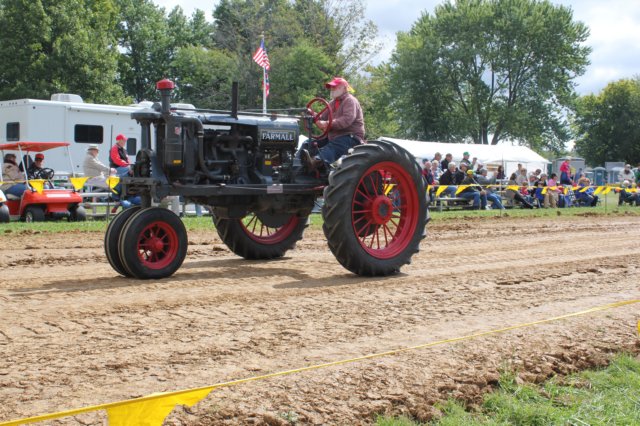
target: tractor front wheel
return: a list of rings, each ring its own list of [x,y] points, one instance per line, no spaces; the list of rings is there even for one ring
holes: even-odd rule
[[[114,217],[112,221],[110,222],[105,235],[104,244],[105,253],[109,263],[116,272],[126,277],[132,277],[131,273],[126,270],[120,258],[118,246],[118,242],[123,229],[127,220],[135,213],[141,209],[137,206],[122,211]]]
[[[412,255],[419,251],[420,240],[426,235],[425,228],[428,218],[425,186],[420,169],[414,157],[405,150],[392,143],[376,141],[356,147],[353,151],[329,177],[329,185],[324,189],[323,229],[331,250],[339,262],[347,269],[356,274],[366,276],[383,276],[397,273],[403,265],[410,263]]]
[[[158,207],[151,207],[136,211],[125,223],[118,241],[118,252],[124,268],[131,276],[141,279],[157,279],[169,277],[180,267],[186,257],[188,241],[186,228],[178,216],[166,209]]]

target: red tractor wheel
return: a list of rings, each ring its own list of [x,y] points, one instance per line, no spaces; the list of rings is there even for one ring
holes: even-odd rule
[[[323,212],[324,221],[323,229],[330,248],[340,263],[354,273],[367,276],[382,276],[398,272],[402,266],[409,263],[413,254],[419,251],[419,243],[425,235],[425,227],[428,217],[425,187],[418,164],[408,152],[392,143],[375,141],[355,148],[352,154],[343,159],[342,164],[329,177],[329,185],[325,188]]]
[[[119,255],[118,246],[118,242],[123,229],[128,219],[141,208],[137,206],[122,211],[114,217],[114,219],[110,222],[105,235],[104,244],[105,253],[110,264],[117,273],[126,277],[133,277],[124,267]]]
[[[261,213],[252,213],[241,219],[224,219],[213,216],[213,220],[219,236],[231,251],[244,258],[254,260],[280,258],[289,250],[294,248],[296,243],[300,240],[307,225],[307,217],[299,217],[295,215],[272,215]]]
[[[310,135],[312,139],[316,140],[325,138],[331,128],[333,121],[333,114],[329,105],[328,101],[322,98],[314,98],[307,103],[306,107],[308,115],[308,119],[304,119],[303,122],[305,128],[307,132],[313,131],[309,127],[314,125],[308,122],[315,123],[324,112],[327,111],[327,126],[320,135],[311,133]],[[319,107],[318,107],[314,104],[319,104]]]
[[[135,212],[126,222],[119,238],[118,245],[119,256],[125,270],[134,277],[141,279],[157,279],[171,276],[181,265],[186,257],[187,247],[187,232],[180,218],[172,212],[166,209],[158,207],[150,207]]]

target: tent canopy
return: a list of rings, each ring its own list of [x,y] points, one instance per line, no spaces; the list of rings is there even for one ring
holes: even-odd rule
[[[504,165],[506,173],[511,173],[517,169],[517,164],[520,163],[530,171],[537,169],[546,170],[546,165],[551,162],[529,148],[524,146],[516,146],[504,144],[492,145],[428,142],[407,140],[384,137],[379,138],[394,143],[407,150],[419,160],[427,159],[432,160],[436,152],[441,152],[443,159],[447,153],[451,153],[453,157],[453,161],[457,163],[462,159],[464,152],[470,152],[470,159],[477,157],[478,161],[484,165]]]

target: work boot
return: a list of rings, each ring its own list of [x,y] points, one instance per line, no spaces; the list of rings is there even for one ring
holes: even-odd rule
[[[312,173],[318,171],[322,168],[324,164],[323,160],[311,156],[308,150],[303,149],[300,156],[302,164],[304,165],[307,172]]]

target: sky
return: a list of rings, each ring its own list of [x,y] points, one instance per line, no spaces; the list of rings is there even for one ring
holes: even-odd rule
[[[640,75],[640,0],[550,0],[554,4],[568,6],[573,10],[574,20],[583,22],[590,30],[590,36],[585,43],[592,48],[589,65],[584,75],[576,79],[578,93],[582,95],[599,93],[608,83],[624,78],[630,78]],[[380,43],[384,46],[372,62],[377,63],[388,60],[395,45],[397,31],[408,32],[424,11],[432,15],[435,8],[443,0],[366,0],[366,16],[378,26]],[[169,10],[179,4],[188,16],[196,9],[202,9],[210,21],[217,0],[153,0],[156,4]]]

